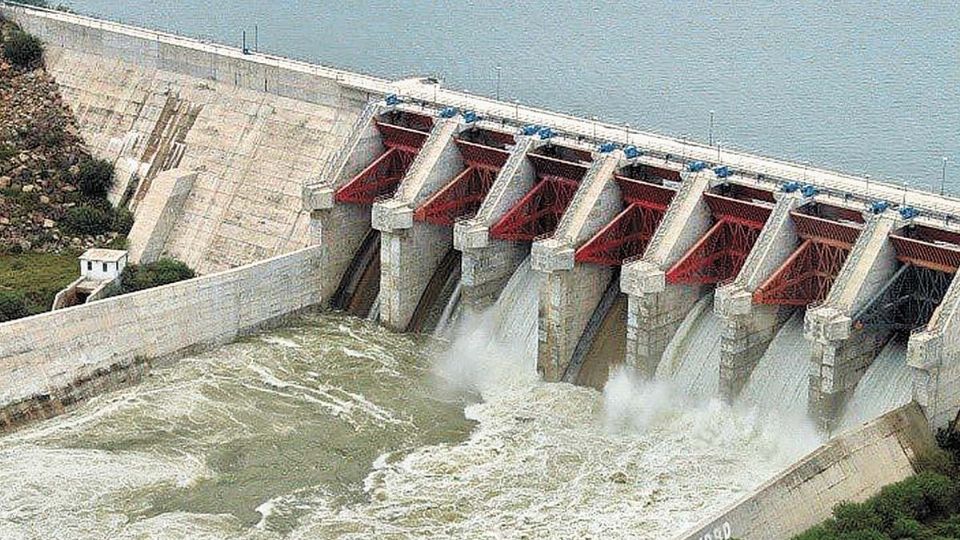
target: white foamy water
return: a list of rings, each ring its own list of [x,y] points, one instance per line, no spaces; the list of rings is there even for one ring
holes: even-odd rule
[[[906,361],[906,345],[902,340],[894,338],[885,346],[858,383],[853,395],[847,405],[840,424],[840,430],[852,428],[882,415],[910,402],[912,398],[912,372]]]
[[[443,339],[449,337],[453,331],[460,313],[460,304],[462,289],[462,280],[458,279],[453,292],[442,313],[434,332],[434,337]]]
[[[722,331],[721,322],[713,310],[713,295],[711,294],[700,299],[691,310],[664,351],[656,372],[656,379],[673,381],[687,396],[710,399],[718,395],[719,384],[720,342]]]
[[[643,382],[623,369],[615,370],[603,393],[570,385],[542,383],[536,372],[538,274],[523,264],[491,311],[461,322],[455,340],[437,352],[437,342],[393,334],[364,321],[327,315],[177,363],[139,386],[99,398],[69,414],[0,439],[0,537],[5,538],[371,538],[664,538],[690,527],[758,485],[817,444],[756,415],[712,401],[692,402],[672,381]]]
[[[810,345],[803,335],[803,312],[799,311],[791,316],[775,336],[756,366],[741,394],[741,400],[764,411],[777,411],[788,414],[802,416],[806,414],[808,397],[810,356]]]
[[[624,369],[616,370],[603,393],[564,384],[545,384],[536,377],[537,301],[538,275],[525,263],[515,273],[496,305],[463,330],[437,364],[436,373],[448,388],[481,395],[483,401],[467,406],[466,415],[479,423],[467,442],[421,448],[394,462],[381,460],[365,483],[370,502],[343,508],[330,507],[310,517],[293,538],[369,538],[373,537],[458,538],[665,538],[691,526],[784,467],[818,443],[815,439],[796,441],[777,424],[725,407],[715,400],[691,406],[671,382],[642,382]]]

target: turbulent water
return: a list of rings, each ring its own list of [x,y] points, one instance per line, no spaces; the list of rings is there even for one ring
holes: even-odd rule
[[[884,348],[867,370],[855,389],[854,394],[848,403],[840,425],[841,429],[852,428],[908,403],[912,400],[913,376],[906,360],[906,344],[903,339],[893,338]]]
[[[665,382],[644,383],[623,370],[616,371],[602,394],[590,389],[540,382],[535,371],[537,274],[524,264],[507,286],[500,302],[489,312],[461,319],[451,344],[387,332],[370,322],[333,315],[312,316],[291,327],[259,335],[156,371],[144,384],[96,398],[73,412],[0,438],[0,538],[461,538],[606,537],[661,538],[691,526],[792,462],[818,442],[783,433],[777,425],[713,402],[687,403],[678,389]]]
[[[806,413],[809,386],[810,344],[803,335],[804,314],[801,309],[789,319],[778,332],[759,361],[741,395],[742,400],[765,411],[775,411],[796,415],[802,415]]]
[[[710,398],[717,395],[719,384],[720,343],[722,331],[721,322],[713,310],[713,295],[707,295],[699,300],[687,316],[664,351],[656,373],[657,379],[673,381],[685,394],[695,397]]]

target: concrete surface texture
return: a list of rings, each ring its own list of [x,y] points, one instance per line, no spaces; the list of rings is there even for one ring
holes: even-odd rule
[[[344,87],[334,79],[252,64],[242,57],[226,56],[165,42],[144,32],[91,25],[70,24],[56,14],[46,17],[11,13],[17,21],[47,42],[47,66],[60,85],[65,101],[69,104],[94,155],[116,163],[118,182],[110,196],[114,202],[130,199],[134,208],[141,202],[159,172],[175,168],[198,173],[195,184],[163,249],[202,273],[223,270],[306,246],[309,241],[309,217],[301,208],[302,187],[319,173],[329,150],[337,147],[366,102],[366,93]]]
[[[753,293],[791,255],[797,244],[797,232],[790,212],[804,201],[799,195],[782,193],[735,281],[716,289],[714,310],[726,326],[721,338],[720,381],[720,397],[730,403],[738,396],[750,377],[757,363],[763,355],[779,329],[781,310],[778,306],[757,305],[752,302]]]
[[[187,173],[179,169],[172,169],[158,174],[153,180],[149,189],[138,206],[135,215],[136,219],[128,235],[129,260],[133,264],[146,264],[157,261],[163,253],[167,239],[183,215],[183,208],[196,181],[197,173]]]
[[[858,428],[836,437],[734,504],[720,515],[706,520],[691,530],[678,536],[677,540],[719,540],[733,538],[745,540],[780,540],[798,534],[826,518],[836,504],[846,501],[861,502],[876,493],[885,485],[905,479],[916,472],[918,460],[935,448],[936,444],[922,412],[916,404],[911,403]]]
[[[932,427],[937,428],[945,427],[956,418],[960,409],[960,278],[958,273],[954,278],[938,308],[925,329],[912,335],[908,344],[907,361],[914,374],[914,399],[921,405]]]
[[[51,403],[63,402],[66,406],[90,395],[76,395],[79,387],[109,374],[123,379],[121,372],[134,365],[144,367],[147,360],[169,356],[192,347],[226,343],[242,333],[286,315],[320,303],[320,251],[317,246],[224,272],[0,324],[0,432],[31,419],[59,412]],[[110,383],[92,385],[90,392],[110,389]]]
[[[807,311],[805,322],[805,333],[812,346],[809,399],[809,412],[823,428],[830,429],[838,419],[846,402],[861,378],[889,337],[889,333],[854,329],[851,317],[876,294],[895,271],[897,264],[893,247],[888,240],[888,235],[900,225],[892,211],[882,215],[871,216],[848,256],[823,304]]]
[[[672,200],[663,219],[640,260],[624,263],[621,276],[621,290],[628,295],[626,363],[646,376],[652,377],[668,343],[687,314],[699,297],[699,287],[684,285],[667,285],[664,273],[710,228],[711,214],[702,195],[716,177],[713,171],[705,170],[697,173],[684,173],[680,188]]]

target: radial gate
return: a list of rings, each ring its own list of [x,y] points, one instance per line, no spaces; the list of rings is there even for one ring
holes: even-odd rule
[[[715,284],[730,281],[737,276],[772,211],[774,201],[772,192],[735,184],[724,184],[704,193],[704,197],[714,219],[714,224],[705,235],[684,254],[677,263],[666,272],[666,279],[669,284]]]
[[[589,152],[553,145],[548,145],[527,156],[535,169],[536,179],[533,188],[512,207],[490,230],[491,237],[495,239],[517,241],[532,241],[538,237],[552,234],[556,229],[566,209],[569,205],[592,159]]]
[[[379,198],[392,195],[426,140],[433,123],[430,117],[402,111],[392,111],[374,120],[386,150],[357,175],[337,190],[335,197],[337,202],[359,204],[372,204]]]
[[[845,208],[813,202],[799,208],[791,213],[800,241],[799,246],[787,260],[754,292],[753,301],[758,304],[804,306],[821,301],[825,298],[864,226],[864,218],[859,212]]]
[[[890,238],[901,266],[880,291],[854,318],[857,327],[902,331],[910,331],[927,325],[942,300],[960,265],[960,234],[920,225],[910,225],[891,234]]]
[[[576,262],[590,263],[609,266],[619,266],[627,259],[642,254],[655,232],[676,192],[674,188],[664,185],[664,181],[679,182],[679,171],[638,164],[626,168],[616,175],[615,179],[619,186],[625,207],[614,219],[577,250],[575,257]]]
[[[454,139],[467,167],[432,196],[415,211],[413,219],[434,224],[451,226],[459,219],[473,216],[478,210],[494,182],[500,170],[509,157],[509,151],[505,148],[515,143],[514,137],[509,134],[479,129],[475,129],[463,133]]]

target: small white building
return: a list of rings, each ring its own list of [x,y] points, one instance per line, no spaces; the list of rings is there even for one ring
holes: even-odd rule
[[[80,263],[80,273],[82,277],[91,280],[113,280],[118,278],[127,264],[127,251],[95,248],[87,250],[79,257]]]

